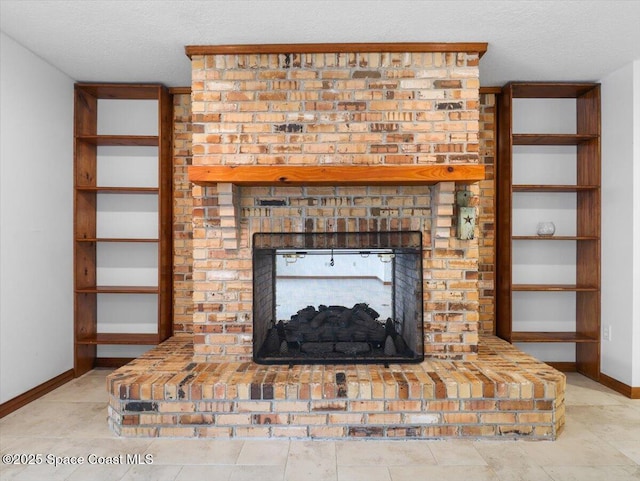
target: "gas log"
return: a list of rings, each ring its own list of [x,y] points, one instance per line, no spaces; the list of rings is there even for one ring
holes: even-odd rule
[[[342,306],[328,306],[320,305],[317,311],[313,306],[309,306],[299,311],[284,326],[284,331],[287,342],[304,342],[335,341],[350,342],[357,341],[382,343],[385,339],[386,333],[384,325],[376,321],[380,315],[366,304],[362,303],[349,308]]]
[[[263,354],[266,358],[292,355],[294,351],[304,355],[329,359],[340,356],[356,356],[378,351],[380,355],[389,356],[404,355],[407,350],[406,344],[397,331],[395,323],[391,318],[381,321],[379,313],[365,303],[357,303],[352,307],[319,305],[317,309],[312,305],[300,310],[287,321],[281,320],[271,326],[263,347]]]

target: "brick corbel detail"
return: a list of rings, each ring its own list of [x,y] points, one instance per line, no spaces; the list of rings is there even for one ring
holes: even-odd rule
[[[229,183],[217,183],[219,210],[223,248],[228,250],[239,249],[240,229],[240,210],[239,206],[240,188],[236,185]]]
[[[432,187],[431,192],[432,225],[431,238],[431,257],[428,261],[430,265],[425,278],[425,286],[429,293],[425,311],[426,334],[425,339],[425,355],[433,357],[458,358],[469,360],[477,356],[477,344],[478,338],[477,287],[478,254],[477,239],[458,241],[454,224],[456,182],[440,182]]]
[[[455,182],[439,182],[432,189],[432,249],[445,248],[449,248],[449,238],[451,237],[452,217],[454,212],[455,186]]]

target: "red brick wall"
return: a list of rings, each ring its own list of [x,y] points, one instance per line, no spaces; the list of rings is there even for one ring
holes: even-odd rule
[[[480,300],[479,307],[480,332],[490,334],[494,333],[495,299],[495,183],[494,169],[496,162],[496,95],[492,93],[480,93],[479,145],[480,162],[485,165],[485,180],[479,183],[480,195],[478,214],[479,236],[479,276],[478,283]]]
[[[193,262],[192,221],[193,199],[191,193],[191,186],[187,174],[187,168],[191,163],[191,98],[189,93],[173,93],[173,149],[174,191],[173,196],[174,268],[174,320],[173,327],[174,333],[193,332]]]
[[[254,231],[361,230],[416,228],[423,231],[427,246],[424,265],[433,270],[425,274],[425,324],[435,330],[428,339],[442,342],[433,353],[463,354],[472,350],[479,330],[490,333],[493,329],[493,185],[491,164],[493,160],[493,95],[478,95],[477,54],[389,54],[291,55],[252,55],[195,57],[192,89],[194,164],[331,163],[450,163],[483,162],[488,165],[488,180],[470,188],[479,203],[477,241],[457,241],[455,218],[437,217],[434,231],[433,194],[413,188],[259,188],[243,189],[236,207],[220,201],[215,188],[194,187],[194,232],[190,234],[184,167],[189,161],[188,149],[176,142],[176,235],[175,332],[195,331],[205,348],[201,360],[208,356],[246,359],[250,354],[251,312],[249,235]],[[188,95],[176,96],[176,139],[189,128],[186,121]],[[258,201],[286,197],[286,207],[262,207]],[[225,244],[225,233],[235,230],[234,244]],[[188,251],[195,253],[195,270],[184,254]],[[236,227],[226,225],[237,214],[241,222]],[[225,246],[239,246],[231,257]],[[463,246],[464,266],[458,260]],[[280,69],[287,60],[289,68]]]
[[[191,185],[188,181],[186,166],[191,163],[191,95],[177,92],[174,96],[174,242],[175,249],[174,266],[174,333],[193,333],[193,304],[192,295],[193,287],[192,270],[192,204]],[[480,199],[478,215],[479,231],[479,266],[478,270],[480,295],[479,309],[480,331],[484,333],[492,333],[494,329],[495,300],[494,295],[494,239],[495,191],[494,170],[496,150],[495,128],[496,124],[495,110],[496,94],[480,93],[479,143],[480,162],[485,164],[486,180],[480,183]]]
[[[478,162],[478,132],[479,104],[478,55],[462,53],[354,53],[350,54],[273,55],[214,55],[193,57],[192,107],[195,127],[193,141],[194,165],[229,164],[390,164]]]

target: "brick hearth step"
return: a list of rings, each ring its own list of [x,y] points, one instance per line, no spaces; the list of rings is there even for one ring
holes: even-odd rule
[[[481,336],[477,361],[428,360],[419,364],[366,365],[260,365],[250,362],[193,363],[193,344],[191,335],[177,335],[107,377],[110,427],[119,435],[147,437],[168,436],[174,437],[301,438],[387,438],[500,437],[538,439],[556,439],[564,424],[565,375],[493,336]]]

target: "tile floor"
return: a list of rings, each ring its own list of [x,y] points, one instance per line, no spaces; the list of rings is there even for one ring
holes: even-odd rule
[[[95,370],[67,384],[0,420],[0,447],[2,455],[34,453],[64,457],[93,455],[92,460],[131,455],[151,455],[152,464],[92,464],[52,466],[45,457],[42,464],[25,466],[0,464],[0,480],[139,481],[214,481],[270,480],[305,481],[419,481],[423,480],[504,481],[617,481],[640,480],[640,400],[630,400],[578,374],[569,374],[566,398],[567,410],[567,427],[556,442],[455,440],[451,441],[356,441],[128,439],[117,438],[108,429],[106,419],[106,370]]]

